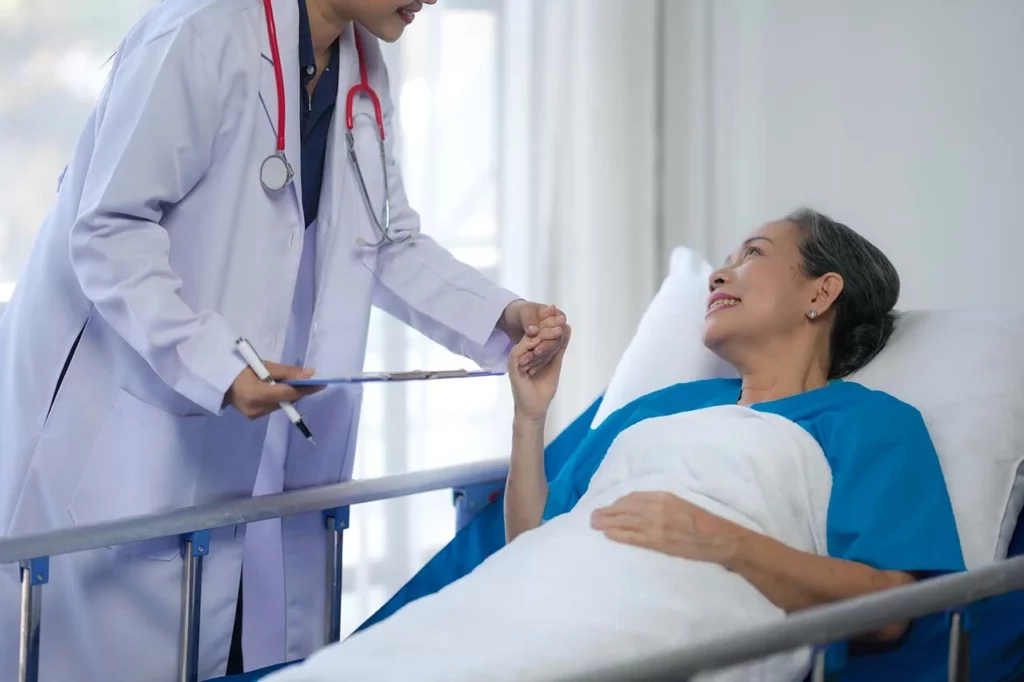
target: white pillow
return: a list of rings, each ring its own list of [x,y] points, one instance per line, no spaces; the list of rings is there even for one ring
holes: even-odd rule
[[[687,248],[679,247],[671,253],[670,272],[639,323],[636,333],[620,359],[590,426],[596,427],[611,413],[643,395],[672,384],[713,377],[736,376],[734,369],[703,346],[702,338],[711,267],[702,257]]]
[[[884,391],[917,408],[923,416],[938,453],[954,508],[967,568],[975,568],[1005,557],[1024,499],[1024,366],[1019,351],[1024,341],[1024,310],[966,310],[962,311],[915,311],[902,313],[887,346],[871,363],[848,378],[868,387]]]
[[[1024,311],[919,311],[903,313],[886,348],[869,365],[847,379],[890,394],[921,411],[940,459],[953,505],[967,566],[971,569],[1004,557],[1024,500],[1024,364],[1018,350],[1024,343]],[[670,272],[641,321],[610,382],[592,426],[599,424],[607,415],[643,394],[677,383],[722,376],[735,376],[734,370],[703,346],[701,335],[711,265],[689,249],[677,248],[672,255]]]

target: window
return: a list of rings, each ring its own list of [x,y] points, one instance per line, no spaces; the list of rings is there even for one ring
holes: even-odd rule
[[[124,34],[152,3],[152,0],[124,0],[82,3],[69,0],[0,0],[0,142],[0,156],[17,161],[0,168],[0,306],[9,300],[36,233],[54,197],[59,176],[76,139],[101,90],[106,77],[109,58]]]
[[[508,18],[528,5],[522,0],[448,0],[423,10],[400,42],[384,46],[399,116],[398,147],[410,200],[422,217],[425,231],[463,260],[506,285],[520,285],[525,278],[517,255],[525,252],[521,237],[503,230],[521,200],[515,145],[508,142],[519,111],[510,98],[526,96],[506,86],[515,57],[509,55]],[[102,0],[85,4],[71,0],[0,0],[0,157],[20,161],[4,168],[0,189],[0,305],[10,297],[37,230],[52,202],[59,174],[105,80],[108,59],[131,24],[155,3],[151,0]],[[366,387],[354,477],[365,478],[505,456],[510,442],[511,400],[504,379],[489,379]],[[450,490],[354,507],[351,528],[346,534],[342,632],[350,633],[425,563],[454,534],[454,514]],[[373,311],[366,369],[464,368],[471,365],[380,312]]]
[[[400,119],[400,153],[409,200],[421,215],[424,230],[461,259],[501,282],[510,265],[503,260],[502,207],[502,82],[502,9],[500,0],[478,0],[474,2],[446,2],[424,9],[404,39],[384,49]],[[487,377],[468,381],[368,386],[365,393],[354,477],[365,478],[505,456],[510,442],[511,404],[507,381]],[[455,533],[451,491],[438,492],[355,507],[346,542],[342,634],[353,630],[422,566]],[[373,311],[366,369],[463,367],[469,364],[382,313]]]

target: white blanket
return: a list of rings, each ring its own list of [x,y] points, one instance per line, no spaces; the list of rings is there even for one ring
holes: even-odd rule
[[[435,594],[413,602],[383,622],[315,654],[304,663],[269,676],[267,682],[434,681],[460,682],[546,680],[636,660],[786,616],[744,580],[713,564],[693,562],[613,542],[590,528],[590,512],[633,491],[669,491],[720,515],[806,552],[825,553],[825,521],[832,475],[820,447],[806,431],[786,419],[734,405],[644,421],[623,432],[613,444],[577,508],[520,537],[477,567],[472,573]],[[798,651],[754,664],[702,676],[699,680],[785,681],[802,679],[809,666],[809,652]]]

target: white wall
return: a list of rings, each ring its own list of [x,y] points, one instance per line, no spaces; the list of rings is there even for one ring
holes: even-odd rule
[[[884,249],[902,274],[901,308],[1017,304],[1024,240],[1021,200],[1024,171],[1024,1],[1001,0],[666,0],[666,24],[672,37],[666,41],[664,102],[666,158],[664,186],[666,244],[693,244],[717,261],[756,225],[805,202],[850,225]]]

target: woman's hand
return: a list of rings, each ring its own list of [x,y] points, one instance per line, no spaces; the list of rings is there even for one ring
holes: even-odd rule
[[[808,553],[791,547],[769,537],[744,528],[666,492],[638,492],[624,496],[611,505],[592,512],[592,526],[613,540],[687,559],[718,564],[747,580],[771,602],[788,613],[818,605],[849,599],[865,594],[910,584],[914,581],[913,575],[902,571],[878,570],[861,563]],[[908,627],[908,622],[898,622],[862,636],[859,641],[889,642],[898,640]]]
[[[728,563],[736,554],[741,541],[750,531],[667,492],[634,492],[621,498],[609,506],[595,510],[592,514],[592,527],[604,533],[609,539],[688,559],[723,564]]]
[[[542,320],[539,333],[534,336],[525,336],[511,351],[509,361],[509,374],[514,400],[516,419],[542,423],[556,391],[563,360],[571,335],[571,327],[559,323],[560,332],[558,336],[560,343],[550,361],[538,366],[532,366],[523,362],[523,358],[534,351],[539,345],[547,341],[544,324],[550,319],[557,321],[557,317]]]

